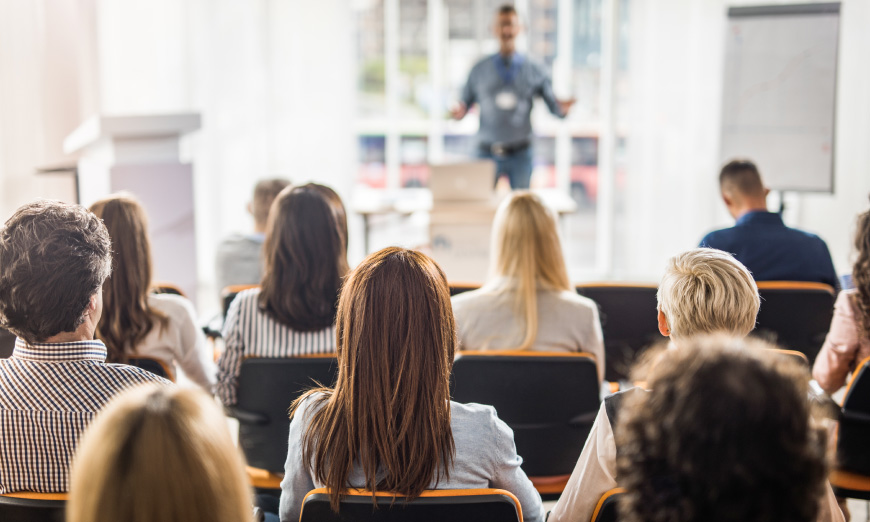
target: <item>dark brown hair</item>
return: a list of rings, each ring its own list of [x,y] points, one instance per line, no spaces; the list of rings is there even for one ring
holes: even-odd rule
[[[111,271],[110,239],[105,227],[99,219],[83,207],[55,201],[40,200],[20,207],[0,230],[0,325],[30,343],[40,342],[59,333],[75,331],[84,321],[90,298],[97,292]]]
[[[680,522],[771,521],[808,522],[815,521],[826,478],[825,431],[815,426],[809,411],[807,369],[767,348],[774,347],[760,340],[714,336],[686,340],[678,349],[666,350],[650,372],[649,393],[635,393],[628,396],[616,428],[617,445],[620,449],[617,464],[620,485],[626,489],[620,520],[631,522]]]
[[[270,208],[275,199],[280,192],[290,185],[290,180],[279,178],[273,179],[266,179],[258,181],[255,187],[251,204],[251,212],[258,226],[262,226],[266,224]]]
[[[719,177],[719,182],[722,189],[734,190],[740,194],[752,196],[764,195],[764,187],[758,170],[755,164],[749,160],[741,159],[731,161],[722,167]]]
[[[161,328],[167,325],[167,317],[161,312],[150,307],[146,299],[152,284],[152,260],[146,213],[143,207],[130,195],[120,194],[101,199],[89,208],[95,215],[103,220],[112,241],[112,275],[103,286],[103,313],[96,332],[98,338],[104,342],[108,351],[107,361],[125,363],[138,345],[157,323]]]
[[[855,238],[855,246],[857,253],[857,259],[853,266],[852,277],[856,292],[852,299],[854,306],[859,313],[859,330],[864,338],[870,338],[870,209],[858,216]]]
[[[388,248],[368,256],[349,276],[341,292],[336,323],[337,350],[339,373],[335,388],[314,390],[294,403],[293,410],[312,393],[323,393],[315,398],[322,407],[313,413],[303,437],[302,461],[310,463],[312,472],[331,492],[332,507],[337,510],[352,465],[361,465],[367,489],[394,492],[414,499],[432,483],[448,477],[455,451],[450,421],[449,380],[455,349],[455,324],[445,275],[431,259],[418,252],[397,248]]]
[[[276,199],[270,212],[264,247],[265,267],[259,298],[260,307],[279,322],[297,331],[312,331],[330,326],[334,322],[337,299],[342,280],[348,269],[346,257],[347,231],[345,212],[340,200],[331,189],[313,184],[285,188]]]
[[[502,4],[498,9],[498,15],[517,15],[517,10],[513,4]]]

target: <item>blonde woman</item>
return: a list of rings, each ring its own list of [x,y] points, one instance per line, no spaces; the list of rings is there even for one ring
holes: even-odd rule
[[[90,210],[104,222],[112,242],[112,272],[102,287],[103,309],[96,335],[106,346],[108,354],[107,362],[124,363],[131,357],[148,357],[158,359],[170,368],[180,367],[186,377],[210,392],[215,384],[216,368],[204,334],[198,325],[193,305],[188,299],[177,295],[152,293],[152,264],[147,216],[141,204],[129,194],[120,193],[100,200],[91,205]]]
[[[511,349],[553,351],[579,351],[591,353],[596,357],[600,381],[603,377],[605,365],[602,335],[597,306],[593,301],[577,294],[568,277],[554,215],[533,193],[515,192],[497,209],[492,236],[492,258],[490,279],[481,289],[459,295],[452,299],[461,350]]]
[[[251,490],[247,482],[243,459],[232,442],[224,416],[214,401],[200,390],[152,385],[145,385],[127,391],[117,396],[96,418],[83,437],[73,464],[67,513],[67,522],[121,521],[132,522],[192,522],[196,521],[237,522],[253,520]]]

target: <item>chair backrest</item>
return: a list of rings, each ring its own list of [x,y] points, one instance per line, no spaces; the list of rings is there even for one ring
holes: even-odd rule
[[[625,491],[623,488],[614,488],[604,493],[598,502],[592,515],[591,522],[617,522],[618,518],[617,506]]]
[[[771,349],[776,353],[781,355],[809,369],[809,361],[807,357],[804,353],[795,350],[779,349]]]
[[[158,376],[174,382],[176,381],[175,372],[166,363],[158,359],[149,357],[140,357],[128,358],[128,364],[134,366],[138,367]]]
[[[854,372],[847,389],[840,414],[837,444],[837,463],[839,469],[870,476],[870,447],[867,443],[870,439],[870,367],[870,357],[862,361]]]
[[[658,330],[657,315],[656,284],[604,283],[577,284],[576,289],[578,293],[593,300],[598,304],[605,348],[605,379],[609,381],[625,380],[639,352],[646,347],[664,339]]]
[[[283,472],[287,451],[287,442],[289,431],[289,409],[293,401],[318,383],[325,386],[332,386],[337,376],[338,367],[334,354],[286,358],[247,358],[242,362],[238,381],[237,404],[227,412],[239,420],[239,444],[244,452],[249,465],[270,471]]]
[[[588,354],[527,351],[483,351],[479,352],[459,352],[454,363],[451,379],[452,399],[461,403],[475,402],[494,406],[500,418],[513,429],[518,454],[523,457],[523,468],[529,476],[549,476],[570,474],[580,454],[600,404],[597,371],[594,357]]]
[[[152,288],[152,292],[158,294],[169,294],[181,296],[186,297],[185,293],[181,289],[181,288],[174,284],[165,282],[158,282],[153,284]]]
[[[809,282],[767,281],[757,283],[761,300],[756,329],[751,334],[779,344],[784,348],[805,353],[811,366],[823,344],[833,316],[835,297],[833,288],[826,284]]]
[[[231,285],[223,288],[221,292],[222,308],[223,317],[226,317],[229,308],[232,302],[241,291],[253,288],[257,288],[260,286],[256,284],[246,284],[242,285]]]
[[[451,297],[466,292],[478,289],[481,287],[481,283],[463,282],[451,282],[448,284]]]
[[[65,508],[67,497],[67,493],[45,493],[19,492],[0,495],[0,519],[4,522],[63,522],[65,518]]]
[[[522,522],[522,511],[518,499],[508,491],[497,489],[431,490],[424,491],[419,498],[409,501],[403,497],[398,497],[388,493],[377,492],[377,509],[373,510],[372,491],[358,490],[349,490],[343,498],[337,514],[331,509],[328,490],[323,488],[310,491],[305,497],[299,522],[344,522],[367,521],[412,522],[471,521],[480,522]]]

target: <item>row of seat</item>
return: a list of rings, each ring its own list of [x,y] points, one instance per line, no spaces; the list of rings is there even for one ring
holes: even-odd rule
[[[424,491],[419,498],[412,501],[383,492],[377,492],[379,511],[373,516],[371,491],[354,489],[348,490],[337,513],[331,509],[328,490],[320,488],[308,493],[304,500],[299,522],[346,522],[380,520],[389,520],[393,522],[440,522],[446,520],[473,520],[477,522],[523,522],[522,511],[519,501],[512,493],[499,489],[436,490]],[[0,514],[5,522],[63,522],[66,494],[19,493],[0,496]],[[616,501],[621,490],[613,490],[602,497],[591,522],[614,522],[616,518]]]
[[[595,357],[582,353],[550,353],[519,351],[489,351],[485,352],[460,352],[455,361],[451,378],[451,397],[459,403],[475,402],[494,406],[500,418],[512,428],[518,453],[524,457],[523,469],[542,494],[557,494],[561,492],[579,456],[600,405]],[[271,479],[261,471],[258,475],[260,487],[269,488],[277,487],[286,457],[286,442],[288,434],[287,412],[292,401],[315,383],[332,384],[337,374],[336,359],[332,354],[292,358],[249,358],[242,361],[238,386],[238,403],[227,412],[239,420],[239,442],[250,466],[271,473]]]
[[[840,423],[837,444],[837,466],[830,479],[836,495],[870,500],[870,462],[866,450],[866,441],[870,431],[870,357],[860,364],[849,385],[839,416]],[[381,505],[391,521],[465,519],[500,521],[522,521],[520,505],[509,492],[497,490],[428,491],[421,499],[413,502],[387,502],[389,494],[381,493],[385,500]],[[487,373],[489,367],[497,370],[499,376],[510,375],[520,366],[541,361],[555,368],[571,366],[588,374],[583,381],[596,382],[593,358],[583,354],[553,355],[533,355],[521,353],[463,353],[457,359],[459,374],[453,373],[453,395],[479,393],[473,379],[465,379]],[[11,522],[62,521],[65,495],[18,493],[0,496],[0,519]],[[270,433],[279,433],[281,442],[278,446],[286,446],[286,405],[281,401],[255,403],[253,407],[241,405],[242,400],[257,400],[254,395],[240,394],[240,405],[235,413],[251,430],[246,434],[268,447]],[[350,491],[338,515],[330,511],[328,493],[324,490],[314,490],[306,499],[301,520],[371,520],[371,492]],[[314,366],[321,369],[322,382],[327,382],[335,372],[334,358],[328,356],[290,359],[249,359],[242,364],[242,377],[254,380],[262,370],[283,366],[301,371],[288,385],[301,393]],[[513,424],[519,452],[522,439],[531,452],[540,452],[545,441],[533,439],[546,424],[553,430],[553,422],[529,413],[523,418],[512,416],[511,405],[521,405],[526,395],[536,391],[533,385],[510,392],[503,417],[508,424]],[[616,489],[605,494],[598,504],[591,522],[609,522],[617,520],[615,507],[622,491]],[[568,420],[569,427],[588,431],[589,409],[594,416],[595,402],[590,400],[584,413]],[[262,448],[239,435],[250,464],[265,464],[252,459],[268,457],[268,453],[256,454]],[[277,474],[252,469],[252,476],[267,480],[251,484],[257,487],[276,487]],[[283,460],[283,450],[279,450],[270,457]],[[523,386],[520,380],[529,381],[520,375],[513,386]],[[524,408],[530,411],[542,410],[540,402],[536,408]],[[524,422],[528,429],[524,436],[521,428]],[[271,405],[275,408],[265,412],[264,405]],[[576,458],[565,457],[572,466]],[[504,382],[506,390],[512,387],[511,382]],[[274,468],[273,463],[265,463],[266,468]],[[565,412],[569,416],[579,409]]]
[[[632,364],[642,349],[663,339],[658,330],[655,311],[657,306],[657,286],[652,284],[614,283],[605,282],[576,285],[577,293],[593,300],[598,304],[604,339],[606,362],[605,379],[612,382],[626,379]],[[811,366],[823,344],[833,316],[835,293],[832,287],[821,283],[782,281],[757,282],[762,301],[753,335],[805,354]],[[479,288],[477,283],[451,283],[451,296]]]
[[[604,339],[606,362],[604,379],[614,382],[627,379],[628,373],[638,353],[648,346],[663,339],[658,330],[655,311],[657,286],[653,284],[617,283],[606,282],[581,284],[575,287],[578,293],[598,303]],[[757,327],[753,334],[789,349],[804,353],[811,366],[823,344],[833,316],[835,296],[834,289],[827,284],[807,282],[770,281],[757,283],[762,302],[757,320]],[[222,300],[224,316],[236,295],[241,291],[258,285],[235,285],[223,289]],[[454,282],[449,285],[452,296],[479,288],[481,284]]]

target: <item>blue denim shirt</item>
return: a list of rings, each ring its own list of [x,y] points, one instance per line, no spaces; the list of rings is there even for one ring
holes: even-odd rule
[[[756,281],[798,281],[821,282],[832,286],[835,290],[839,288],[839,281],[826,243],[816,235],[793,228],[786,227],[779,214],[765,211],[751,211],[740,217],[734,227],[709,232],[702,240],[699,246],[715,248],[731,253],[751,271]]]
[[[462,101],[470,108],[473,103],[478,103],[480,108],[480,122],[478,139],[481,144],[491,144],[496,143],[513,144],[531,140],[532,134],[530,115],[534,97],[539,95],[547,105],[551,113],[560,118],[564,117],[553,90],[549,76],[544,67],[522,56],[515,53],[510,57],[511,67],[496,62],[504,59],[498,54],[485,57],[472,68],[461,96]],[[495,97],[502,91],[512,92],[517,103],[511,108],[498,107]]]

